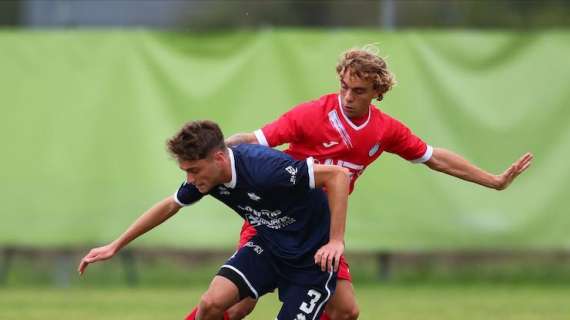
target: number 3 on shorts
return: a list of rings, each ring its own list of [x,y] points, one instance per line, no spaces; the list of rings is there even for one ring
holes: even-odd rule
[[[308,305],[305,301],[302,303],[299,309],[306,314],[311,314],[313,311],[317,302],[320,298],[322,294],[312,288],[311,290],[309,290],[307,294],[311,299]]]

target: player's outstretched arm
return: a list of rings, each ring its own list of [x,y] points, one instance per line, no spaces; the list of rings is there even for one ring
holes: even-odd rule
[[[180,210],[181,206],[175,202],[172,196],[170,196],[157,203],[138,218],[119,238],[107,245],[92,249],[87,255],[82,258],[78,267],[78,273],[83,274],[89,264],[94,262],[106,260],[111,258],[122,248],[135,239],[163,222]]]
[[[504,190],[523,172],[532,164],[533,157],[533,153],[526,153],[522,156],[501,174],[494,175],[483,170],[472,164],[461,156],[451,151],[441,148],[434,148],[433,155],[425,164],[431,169],[445,173],[467,181],[473,182],[486,187],[498,190]]]
[[[259,143],[254,133],[238,133],[226,138],[225,142],[227,146],[234,146],[240,144],[257,144]]]
[[[321,266],[321,270],[337,271],[341,255],[344,253],[344,239],[347,210],[347,203],[349,191],[350,179],[349,172],[347,169],[336,166],[326,165],[314,165],[315,187],[326,187],[331,216],[330,227],[330,236],[329,243],[319,249],[315,255],[315,263]]]

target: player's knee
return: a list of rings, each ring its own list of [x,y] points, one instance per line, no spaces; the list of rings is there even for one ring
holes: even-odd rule
[[[337,309],[327,310],[328,317],[332,320],[354,320],[358,319],[360,310],[359,309],[357,305],[352,305],[348,306],[343,307],[345,308]]]
[[[346,318],[345,319],[355,320],[358,319],[360,311],[357,305],[354,305],[351,309],[350,308],[346,314]]]
[[[201,317],[204,318],[209,318],[213,316],[215,316],[219,314],[223,314],[224,310],[222,305],[218,301],[207,294],[204,294],[201,298],[199,305],[199,312]]]
[[[239,303],[233,306],[229,309],[227,311],[230,320],[239,320],[243,319],[252,312],[255,306],[255,301],[249,301],[249,299],[244,299],[246,300],[243,300]]]

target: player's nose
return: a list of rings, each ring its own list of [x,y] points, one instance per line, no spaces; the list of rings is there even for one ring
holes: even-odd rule
[[[353,96],[351,92],[351,90],[346,90],[344,97],[345,102],[351,102],[353,100]]]
[[[188,173],[187,176],[186,181],[189,183],[193,184],[195,182],[195,178],[192,174]]]

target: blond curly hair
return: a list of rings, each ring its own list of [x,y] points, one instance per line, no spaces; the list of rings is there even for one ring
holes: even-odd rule
[[[353,48],[348,50],[341,54],[339,61],[336,67],[336,71],[340,78],[347,72],[349,72],[350,76],[355,76],[364,80],[372,81],[374,89],[379,91],[379,94],[377,98],[378,102],[382,100],[385,93],[389,91],[396,83],[395,75],[390,72],[384,59],[378,56],[378,50],[376,46],[372,45],[367,45],[362,48]]]

